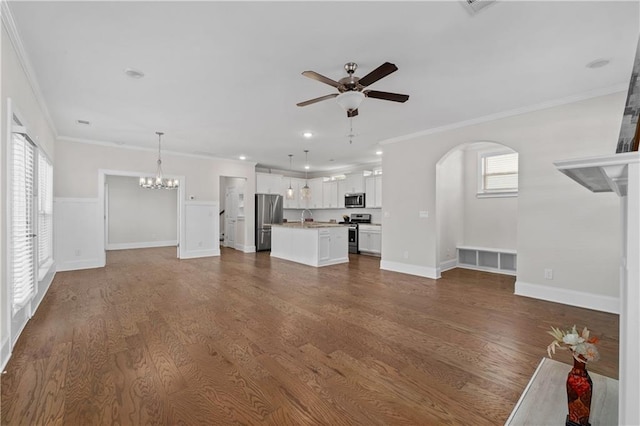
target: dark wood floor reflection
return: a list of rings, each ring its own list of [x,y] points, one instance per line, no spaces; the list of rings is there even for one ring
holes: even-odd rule
[[[222,257],[177,261],[174,247],[109,252],[107,268],[58,273],[40,308],[24,330],[1,381],[2,424],[59,424],[64,425],[133,424],[202,425],[206,424],[341,425],[503,424],[551,341],[550,326],[588,325],[601,339],[601,362],[590,364],[591,371],[618,378],[618,316],[515,296],[513,277],[457,269],[445,273],[439,281],[379,270],[379,258],[351,255],[351,263],[317,269],[268,257],[269,253],[247,254],[223,248]],[[571,355],[562,351],[555,359],[569,363]]]

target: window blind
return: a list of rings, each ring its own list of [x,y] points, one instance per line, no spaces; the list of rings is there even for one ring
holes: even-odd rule
[[[19,133],[12,133],[11,170],[11,195],[12,199],[11,214],[11,265],[10,270],[12,281],[12,306],[14,313],[26,305],[33,296],[35,285],[35,254],[34,239],[35,235],[34,218],[34,176],[35,147],[25,136]]]
[[[52,165],[46,156],[41,152],[38,153],[38,248],[38,266],[43,269],[53,261],[53,241],[52,237],[53,231],[53,196],[52,191],[53,173],[53,169]],[[42,273],[47,273],[45,269]]]
[[[483,191],[516,191],[518,188],[518,153],[510,153],[506,154],[485,156],[483,164]]]

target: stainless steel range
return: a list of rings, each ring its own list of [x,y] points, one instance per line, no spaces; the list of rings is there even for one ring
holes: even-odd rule
[[[350,215],[348,238],[349,236],[349,253],[359,254],[359,233],[358,224],[362,223],[365,224],[371,223],[371,214],[354,213]]]

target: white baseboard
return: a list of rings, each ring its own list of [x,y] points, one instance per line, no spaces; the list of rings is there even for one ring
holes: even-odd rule
[[[440,263],[440,265],[438,269],[438,274],[453,269],[457,267],[457,259],[451,259],[447,261],[445,261]]]
[[[151,248],[158,247],[177,246],[177,240],[171,240],[167,241],[140,242],[126,243],[107,243],[107,250],[123,250],[130,249]]]
[[[620,314],[620,302],[619,298],[612,297],[548,286],[536,284],[526,283],[520,281],[516,281],[515,286],[515,294],[528,297],[579,307],[617,314]]]
[[[254,246],[250,246],[238,244],[235,247],[235,249],[241,251],[245,253],[253,253],[256,251],[256,247]]]
[[[220,251],[218,247],[214,249],[200,250],[196,250],[187,252],[185,251],[181,251],[180,259],[189,259],[207,257],[211,257],[220,256]]]
[[[11,350],[10,337],[7,335],[0,345],[0,371],[4,371],[7,364],[11,356]]]
[[[103,260],[98,258],[92,259],[87,259],[76,261],[65,261],[58,263],[56,268],[58,272],[65,271],[69,271],[87,269],[91,269],[104,267],[105,265]]]
[[[391,261],[381,260],[380,265],[380,269],[403,273],[413,275],[434,279],[439,279],[440,275],[439,271],[435,268],[415,265]]]

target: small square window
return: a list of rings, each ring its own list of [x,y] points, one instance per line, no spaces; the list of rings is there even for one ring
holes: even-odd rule
[[[518,188],[518,153],[514,152],[493,152],[479,155],[479,168],[478,197],[494,197],[517,196]]]

